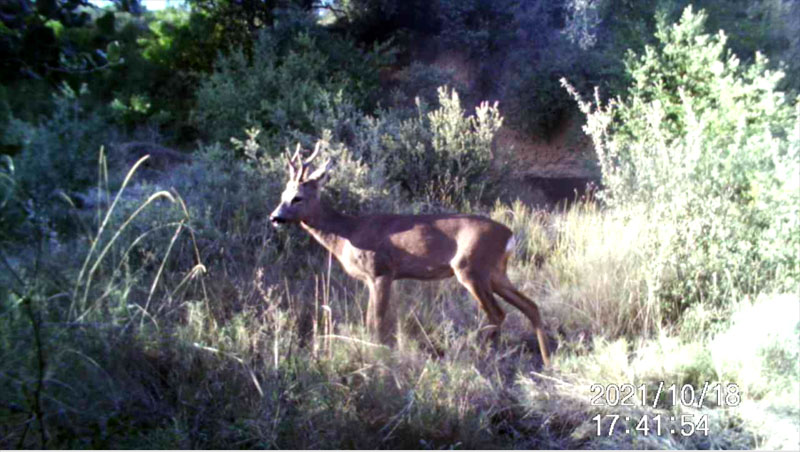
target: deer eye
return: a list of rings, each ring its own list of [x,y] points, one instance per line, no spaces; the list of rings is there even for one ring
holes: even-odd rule
[[[303,201],[303,198],[298,196],[295,196],[290,202],[291,205],[293,205],[302,201]]]

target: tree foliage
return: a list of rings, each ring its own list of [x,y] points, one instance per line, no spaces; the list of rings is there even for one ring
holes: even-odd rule
[[[187,0],[193,9],[204,13],[212,17],[225,28],[227,32],[239,33],[243,30],[252,33],[259,29],[272,26],[278,16],[277,12],[282,9],[296,8],[309,13],[314,5],[314,0]]]
[[[292,131],[310,132],[315,115],[338,97],[353,102],[360,108],[368,107],[378,83],[378,70],[392,59],[386,48],[377,47],[368,52],[360,49],[351,42],[314,26],[308,19],[298,18],[294,21],[286,21],[270,30],[262,30],[254,44],[251,58],[241,49],[219,57],[214,72],[201,80],[197,93],[197,105],[193,113],[193,119],[199,128],[208,132],[209,139],[226,142],[247,127],[257,126],[273,137]]]
[[[403,41],[409,45],[414,45],[409,41],[415,38],[434,36],[440,29],[438,17],[438,1],[414,0],[403,1],[391,0],[340,0],[333,3],[329,8],[336,20],[335,27],[353,35],[358,41],[371,44],[392,39]]]
[[[81,42],[80,32],[92,26],[94,22],[88,0],[17,0],[3,3],[0,7],[0,17],[2,21],[0,28],[0,79],[4,84],[21,79],[40,79],[61,80],[65,74],[91,71],[108,63],[109,54],[115,51],[107,47],[108,42]],[[100,25],[109,19],[106,15],[97,20]]]
[[[587,132],[592,136],[602,169],[605,201],[611,206],[644,205],[658,235],[653,245],[659,249],[655,263],[662,275],[665,293],[678,303],[701,300],[718,301],[743,293],[754,293],[767,287],[789,291],[800,280],[800,264],[796,251],[800,245],[800,103],[778,89],[784,72],[768,69],[768,59],[757,53],[752,64],[747,65],[726,48],[727,36],[723,31],[712,35],[703,32],[707,16],[688,7],[676,25],[659,25],[656,35],[659,45],[647,46],[642,54],[629,53],[625,66],[632,83],[626,94],[603,106],[598,98],[594,103],[580,101],[581,108],[587,115]]]

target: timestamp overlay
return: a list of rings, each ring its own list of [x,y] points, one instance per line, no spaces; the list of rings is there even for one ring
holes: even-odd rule
[[[616,433],[637,433],[643,435],[678,435],[682,436],[709,435],[709,425],[708,414],[699,412],[703,408],[710,405],[723,408],[731,408],[739,406],[742,400],[739,386],[735,383],[704,382],[700,385],[667,383],[662,381],[651,384],[591,384],[590,389],[590,402],[592,406],[604,407],[605,414],[597,414],[591,420],[595,422],[597,435],[611,436]],[[616,408],[628,413],[633,411],[624,409],[628,407],[649,407],[654,409],[661,408],[697,411],[684,414],[606,414]]]

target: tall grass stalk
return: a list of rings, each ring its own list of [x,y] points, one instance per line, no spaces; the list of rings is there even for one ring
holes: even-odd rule
[[[181,220],[177,226],[167,247],[158,270],[151,285],[143,311],[143,312],[147,312],[154,293],[173,247],[184,226],[184,220]],[[144,317],[142,317],[141,322],[144,322]]]
[[[146,208],[156,200],[164,198],[175,204],[175,197],[167,191],[162,190],[152,194],[120,225],[96,257],[87,272],[89,266],[116,206],[126,188],[139,166],[148,159],[150,155],[146,155],[138,160],[128,172],[112,203],[108,208],[95,236],[92,240],[89,250],[76,280],[73,292],[73,303],[70,308],[70,317],[74,317],[78,321],[83,320],[89,313],[92,307],[87,307],[87,302],[94,274],[113,245],[128,225]],[[78,297],[81,287],[83,288],[82,297]]]

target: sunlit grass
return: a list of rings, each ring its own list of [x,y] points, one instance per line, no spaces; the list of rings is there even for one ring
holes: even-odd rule
[[[377,343],[364,327],[367,292],[298,231],[282,235],[242,235],[223,243],[234,244],[262,237],[267,250],[229,260],[199,227],[191,205],[180,209],[187,230],[176,237],[175,226],[147,241],[150,257],[135,258],[141,232],[160,227],[157,211],[172,208],[143,194],[139,204],[96,217],[112,225],[105,235],[118,238],[97,266],[96,276],[82,309],[102,303],[115,309],[95,309],[89,322],[70,317],[69,296],[48,296],[32,285],[33,305],[14,295],[4,298],[0,317],[0,384],[11,396],[0,409],[0,424],[5,428],[1,447],[312,448],[789,448],[797,432],[797,409],[789,400],[797,395],[797,298],[766,298],[753,305],[743,300],[730,325],[708,320],[710,311],[692,310],[684,324],[664,324],[648,285],[657,278],[647,273],[647,225],[630,212],[605,211],[592,204],[580,204],[564,212],[540,213],[519,204],[495,207],[491,216],[511,226],[518,240],[509,273],[516,285],[538,303],[544,313],[549,336],[558,343],[551,369],[541,369],[529,323],[510,306],[498,348],[481,343],[479,330],[485,320],[476,303],[455,280],[432,283],[398,281],[393,292],[399,338],[393,349]],[[742,404],[724,408],[708,402],[699,412],[709,414],[709,436],[597,435],[593,417],[600,412],[633,416],[687,413],[663,400],[628,407],[591,405],[591,385],[644,385],[652,395],[660,382],[699,389],[705,384],[736,382],[742,389]],[[64,274],[78,276],[82,256],[92,256],[90,241],[54,247],[52,259],[75,264]],[[47,352],[43,378],[36,358],[39,348]],[[127,219],[144,207],[156,214]],[[34,324],[40,327],[42,347],[36,345]],[[703,335],[684,331],[700,325]],[[39,404],[30,397],[39,387]],[[119,233],[125,224],[135,232]],[[160,222],[173,225],[172,216]]]
[[[729,329],[716,336],[710,344],[710,348],[714,369],[720,380],[736,382],[742,390],[741,416],[759,437],[758,447],[769,449],[791,449],[800,444],[800,346],[800,301],[796,294],[764,295],[753,303],[744,300],[737,306]]]

